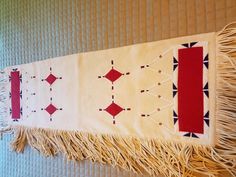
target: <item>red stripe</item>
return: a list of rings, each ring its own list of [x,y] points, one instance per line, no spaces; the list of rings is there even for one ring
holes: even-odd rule
[[[11,72],[11,97],[12,113],[12,119],[19,119],[20,117],[20,72],[18,71],[13,71],[15,72]]]
[[[189,48],[179,49],[178,54],[178,113],[179,127],[179,131],[182,131],[196,133],[204,133],[203,106],[203,67],[203,47],[195,47]]]

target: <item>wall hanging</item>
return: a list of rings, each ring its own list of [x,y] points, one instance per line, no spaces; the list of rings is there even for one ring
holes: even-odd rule
[[[222,31],[159,41],[93,52],[83,53],[60,57],[32,63],[5,68],[0,74],[0,117],[1,132],[14,132],[15,138],[11,144],[13,149],[18,152],[22,152],[27,144],[36,149],[46,156],[55,155],[60,152],[64,153],[67,158],[74,160],[88,159],[95,162],[105,163],[138,173],[148,174],[154,176],[160,173],[165,176],[192,176],[205,174],[211,176],[216,176],[225,173],[235,176],[236,172],[236,36],[235,22],[225,27]]]

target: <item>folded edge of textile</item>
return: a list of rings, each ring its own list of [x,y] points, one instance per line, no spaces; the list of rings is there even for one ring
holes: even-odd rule
[[[77,160],[88,159],[95,162],[105,163],[138,173],[153,175],[161,174],[165,176],[194,176],[197,174],[202,174],[210,176],[216,176],[220,175],[224,172],[234,176],[236,175],[236,117],[236,27],[236,23],[232,23],[227,26],[216,34],[216,91],[215,95],[216,107],[215,105],[216,125],[215,132],[217,140],[215,146],[194,145],[177,142],[171,142],[155,139],[145,139],[134,137],[125,137],[117,135],[84,133],[79,131],[55,130],[40,128],[33,128],[22,126],[9,126],[4,119],[7,107],[5,102],[6,100],[5,86],[8,78],[1,76],[0,89],[0,112],[1,116],[0,120],[1,132],[14,132],[15,138],[11,144],[13,149],[18,152],[22,152],[27,144],[36,149],[46,156],[55,155],[60,152],[64,153],[68,159]]]

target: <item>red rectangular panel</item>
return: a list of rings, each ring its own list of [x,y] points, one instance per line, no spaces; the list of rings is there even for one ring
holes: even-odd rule
[[[203,113],[204,109],[203,90],[203,47],[195,47],[191,48],[178,49],[178,109],[179,131],[198,133],[204,133],[204,122],[203,117],[204,117]]]
[[[20,72],[18,71],[13,71],[15,72],[11,72],[11,99],[12,111],[11,109],[12,113],[12,119],[19,119],[20,117]]]

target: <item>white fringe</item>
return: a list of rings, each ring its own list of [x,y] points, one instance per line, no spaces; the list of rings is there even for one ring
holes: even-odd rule
[[[8,131],[9,131],[9,126],[6,119],[7,117],[7,110],[8,108],[6,102],[7,104],[8,95],[6,87],[7,86],[8,78],[4,71],[0,71],[0,138],[2,134],[2,133]]]
[[[121,137],[117,135],[97,135],[73,131],[51,130],[47,129],[20,127],[12,127],[15,133],[15,139],[12,143],[12,148],[18,152],[22,152],[27,144],[36,149],[47,156],[51,155],[55,155],[61,151],[68,159],[77,160],[89,159],[96,162],[105,163],[138,173],[147,174],[154,176],[161,174],[167,177],[177,176],[178,177],[201,176],[205,175],[210,177],[227,176],[236,176],[236,23],[232,23],[227,26],[216,34],[216,50],[217,64],[216,72],[217,76],[216,85],[216,147],[209,147],[198,145],[188,145],[180,143],[170,142],[166,142],[155,139],[149,140],[145,140],[137,138],[127,137]]]

